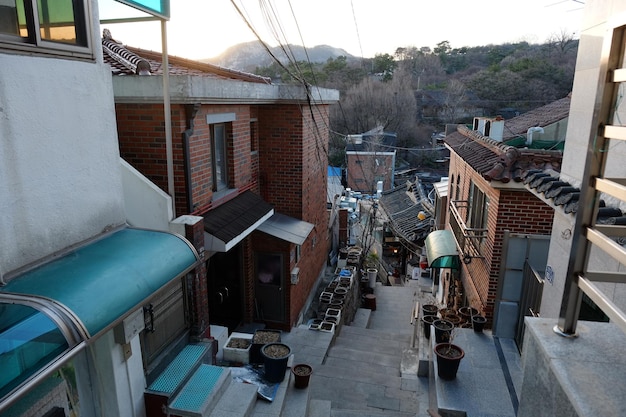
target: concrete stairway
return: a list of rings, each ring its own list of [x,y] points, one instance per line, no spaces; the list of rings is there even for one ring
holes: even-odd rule
[[[383,417],[415,417],[418,413],[419,405],[415,398],[420,382],[416,375],[402,377],[401,372],[401,364],[403,356],[410,343],[410,335],[393,332],[392,328],[388,331],[375,330],[354,326],[343,326],[328,354],[325,363],[318,368],[311,381],[311,399],[308,416],[315,417]]]

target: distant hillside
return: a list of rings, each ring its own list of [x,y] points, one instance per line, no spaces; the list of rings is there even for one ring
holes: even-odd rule
[[[273,59],[263,46],[257,41],[238,44],[229,48],[219,56],[201,60],[202,62],[206,62],[228,68],[244,71],[253,72],[256,67],[264,67],[272,64]],[[307,59],[314,63],[321,63],[325,62],[330,58],[336,58],[340,56],[345,56],[349,59],[355,57],[349,54],[344,50],[326,45],[320,45],[307,49],[306,54],[303,46],[293,45],[288,45],[287,52],[292,55],[298,61],[306,61]],[[288,59],[286,53],[279,47],[271,47],[272,54],[278,58],[283,63],[287,63]]]

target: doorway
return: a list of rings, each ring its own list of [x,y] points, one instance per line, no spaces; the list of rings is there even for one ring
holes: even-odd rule
[[[242,278],[241,267],[240,245],[224,253],[217,253],[212,256],[208,262],[207,273],[209,296],[209,311],[211,323],[227,327],[231,333],[243,322]]]
[[[285,322],[284,294],[283,290],[285,287],[285,276],[284,255],[281,253],[257,253],[255,260],[255,289],[256,299],[255,312],[256,318],[262,321]]]

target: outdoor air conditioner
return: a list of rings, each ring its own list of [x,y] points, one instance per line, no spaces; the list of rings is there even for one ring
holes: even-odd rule
[[[480,117],[475,117],[473,124],[473,130],[477,131],[484,136],[488,137],[496,141],[500,142],[503,140],[504,128],[504,118],[498,116],[494,118]]]

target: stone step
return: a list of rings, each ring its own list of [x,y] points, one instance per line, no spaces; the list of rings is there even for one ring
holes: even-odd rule
[[[380,330],[371,328],[361,328],[353,326],[344,326],[345,333],[341,336],[354,335],[364,335],[377,338],[383,340],[387,339],[394,340],[406,340],[408,344],[410,340],[411,332],[399,331]]]
[[[276,389],[274,398],[271,402],[261,398],[258,398],[250,415],[253,417],[282,417],[288,389],[292,378],[291,371],[291,367],[293,364],[293,354],[289,360],[287,370],[286,370],[284,379],[278,385]]]
[[[236,381],[232,381],[213,408],[209,417],[249,417],[257,400],[257,388],[255,385]]]
[[[309,404],[307,413],[307,417],[331,417],[331,401],[326,400],[312,399]]]
[[[211,365],[202,364],[196,370],[188,381],[170,403],[168,407],[168,415],[190,417],[202,417],[207,415],[213,408],[232,381],[230,369]]]
[[[363,308],[358,308],[352,322],[348,325],[351,327],[363,328],[367,328],[369,324],[371,314],[371,310]]]
[[[349,335],[343,334],[336,338],[333,348],[338,347],[348,348],[354,350],[381,353],[399,356],[401,356],[402,350],[410,347],[410,337],[404,337],[393,338],[387,337],[380,337],[375,334],[359,334]]]
[[[291,374],[291,379],[288,386],[281,417],[307,417],[307,411],[309,408],[309,388],[295,388],[295,377]]]

